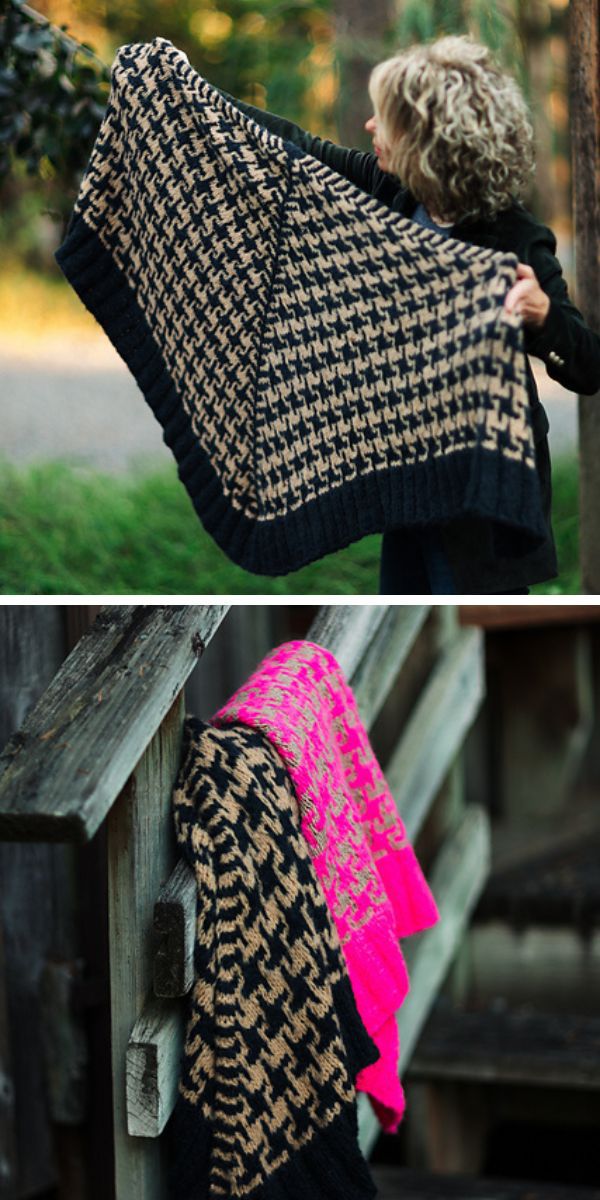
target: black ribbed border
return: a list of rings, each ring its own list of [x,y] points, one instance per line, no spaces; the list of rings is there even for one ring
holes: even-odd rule
[[[246,1195],[248,1200],[371,1200],[378,1194],[368,1167],[358,1147],[356,1105],[346,1105],[326,1129],[316,1129],[313,1137],[302,1145],[285,1164]],[[180,1095],[165,1131],[168,1167],[168,1200],[210,1200],[209,1182],[210,1174],[211,1130],[199,1112]]]
[[[87,225],[80,211],[73,211],[63,243],[54,254],[57,264],[86,307],[93,314],[128,367],[163,430],[163,438],[177,459],[178,473],[207,532],[236,564],[250,572],[272,576],[284,575],[366,536],[396,527],[444,523],[461,516],[471,515],[489,519],[510,528],[511,554],[520,555],[535,549],[547,539],[537,472],[490,451],[463,451],[422,464],[396,467],[362,476],[283,516],[269,520],[249,518],[233,508],[206,453],[199,446],[193,428],[130,284],[94,230]]]

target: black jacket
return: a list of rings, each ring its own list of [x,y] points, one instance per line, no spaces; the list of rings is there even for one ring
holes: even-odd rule
[[[525,351],[543,360],[549,376],[571,391],[589,396],[600,390],[600,337],[589,328],[570,298],[556,253],[556,239],[551,229],[537,219],[516,199],[493,219],[463,220],[451,227],[448,235],[466,242],[516,253],[520,262],[529,264],[552,303],[542,328],[534,331],[523,327]],[[558,571],[551,522],[551,469],[547,436],[549,425],[546,413],[540,402],[535,379],[527,357],[527,377],[538,470],[547,525],[547,539],[540,548],[519,557],[499,555],[490,522],[474,518],[460,519],[443,527],[443,538],[459,593],[506,592],[555,577]],[[401,215],[410,218],[418,201],[399,179],[381,170],[375,154],[343,147],[314,135],[284,118],[249,105],[223,92],[225,97],[260,124],[314,156]]]

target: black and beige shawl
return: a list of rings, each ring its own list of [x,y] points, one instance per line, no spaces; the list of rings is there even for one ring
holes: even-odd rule
[[[177,1103],[167,1129],[170,1165],[170,1200],[214,1200],[237,1197],[249,1200],[368,1200],[376,1191],[358,1147],[355,1078],[360,1070],[377,1059],[379,1053],[366,1032],[357,1011],[338,938],[300,826],[297,802],[283,761],[265,736],[241,725],[219,729],[187,717],[180,769],[172,799],[178,846],[196,875],[198,899],[195,951],[195,982],[190,997]]]
[[[108,104],[56,262],[126,362],[159,422],[178,464],[179,474],[206,529],[235,562],[256,573],[283,574],[374,531],[443,522],[467,515],[491,518],[530,549],[545,538],[528,400],[521,317],[504,312],[503,299],[516,277],[516,255],[472,246],[421,227],[391,210],[322,163],[259,125],[224,98],[170,41],[159,36],[149,43],[125,44],[116,52]]]

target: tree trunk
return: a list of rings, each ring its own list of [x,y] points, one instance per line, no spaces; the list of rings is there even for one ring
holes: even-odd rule
[[[570,112],[576,275],[576,298],[587,322],[596,332],[600,330],[600,0],[571,0],[569,13],[570,67]],[[598,515],[600,511],[600,394],[579,398],[580,485],[580,512],[582,592],[589,594],[600,594],[600,538],[598,534]]]
[[[370,71],[373,65],[389,54],[386,47],[385,36],[396,13],[396,4],[392,0],[334,0],[332,7],[334,19],[336,53],[339,66],[340,88],[336,113],[340,144],[370,149],[370,138],[364,130],[364,122],[373,114],[367,88]]]

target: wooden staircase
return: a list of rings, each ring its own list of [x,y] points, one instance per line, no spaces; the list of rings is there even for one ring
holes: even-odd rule
[[[398,1015],[401,1051],[400,1069],[409,1099],[401,1136],[405,1166],[389,1166],[381,1161],[378,1123],[364,1094],[358,1100],[359,1137],[384,1200],[443,1200],[600,1200],[600,1166],[585,1164],[559,1187],[561,1175],[539,1169],[540,1183],[518,1182],[530,1170],[505,1171],[501,1161],[488,1168],[490,1139],[502,1121],[545,1122],[550,1157],[559,1123],[600,1128],[600,820],[559,820],[562,780],[548,778],[558,833],[532,842],[517,823],[499,860],[496,827],[491,845],[489,770],[476,796],[466,790],[467,739],[485,711],[486,677],[481,629],[459,628],[456,611],[446,607],[336,606],[320,609],[306,635],[335,653],[355,693],[362,718],[372,735],[409,837],[416,844],[440,911],[439,924],[403,944],[412,988]],[[175,849],[170,806],[185,709],[184,686],[209,643],[225,648],[232,625],[225,605],[116,607],[103,610],[0,755],[0,840],[87,842],[105,824],[108,870],[106,917],[110,955],[112,1094],[114,1181],[101,1200],[165,1200],[165,1127],[175,1103],[186,996],[192,983],[196,889]],[[549,668],[543,695],[556,688],[563,700],[552,746],[559,763],[558,741],[574,763],[593,718],[587,633],[562,635],[560,670],[541,654],[536,656]],[[547,763],[548,749],[534,723],[534,701],[518,692],[517,672],[509,690],[513,722],[502,762],[515,764],[513,776],[526,798],[530,755],[517,700],[530,720],[528,738],[539,737],[539,760]]]
[[[590,1138],[584,1161],[574,1164],[571,1183],[537,1182],[481,1178],[491,1131],[500,1122],[504,1130],[534,1123],[543,1144],[550,1179],[555,1146],[571,1124],[600,1130],[600,833],[592,832],[492,873],[475,910],[471,941],[480,945],[471,955],[471,991],[458,1000],[449,993],[438,997],[413,1053],[406,1084],[413,1121],[423,1127],[407,1139],[413,1155],[430,1169],[421,1171],[381,1166],[372,1170],[380,1188],[380,1200],[455,1197],[494,1200],[587,1200],[600,1196],[600,1137]],[[492,961],[502,925],[505,937],[557,937],[553,968],[558,982],[565,971],[577,978],[576,960],[564,955],[567,935],[580,947],[582,965],[589,971],[590,991],[569,999],[564,987],[553,990],[548,966],[545,1007],[540,1006],[540,978],[534,1003],[526,1003],[526,979],[516,982],[506,958],[490,965],[483,987],[472,968],[488,937],[488,956]],[[538,1156],[532,1163],[532,1175],[545,1169]]]
[[[89,1180],[92,1200],[163,1200],[167,1194],[165,1129],[176,1100],[187,994],[192,983],[196,889],[175,849],[170,796],[177,769],[186,703],[184,687],[210,642],[225,649],[235,631],[225,605],[106,607],[72,651],[0,756],[0,840],[86,843],[104,826],[107,863],[106,921],[109,947],[111,1044],[104,1052],[112,1061],[112,1147],[115,1176],[101,1194]],[[385,746],[384,770],[410,838],[423,848],[424,864],[440,913],[440,922],[405,947],[412,988],[399,1017],[402,1051],[401,1070],[405,1072],[424,1023],[463,938],[489,872],[489,817],[482,804],[465,802],[463,779],[464,742],[481,706],[485,689],[482,633],[477,629],[460,629],[455,609],[417,605],[338,605],[319,609],[306,635],[334,653],[353,690],[366,728]],[[360,1144],[367,1157],[380,1130],[364,1094],[358,1111]],[[67,1186],[58,1193],[73,1198]]]

